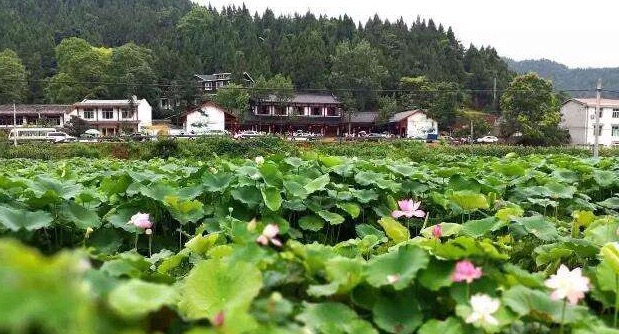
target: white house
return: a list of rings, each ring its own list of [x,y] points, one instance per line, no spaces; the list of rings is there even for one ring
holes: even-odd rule
[[[207,101],[200,106],[185,113],[181,116],[183,123],[183,131],[188,134],[198,134],[213,130],[231,130],[238,126],[236,117],[228,112],[227,110],[215,103]]]
[[[389,121],[395,128],[396,133],[402,137],[411,138],[427,138],[427,134],[438,134],[438,125],[436,121],[428,117],[424,111],[420,110],[411,110],[398,113],[392,116]]]
[[[131,100],[126,99],[122,100],[90,100],[86,99],[73,105],[72,110],[65,116],[65,121],[69,121],[71,116],[76,116],[88,122],[92,128],[99,130],[103,136],[115,136],[124,133],[141,132],[144,128],[152,125],[152,108],[146,99],[138,100],[134,95]]]
[[[578,98],[568,100],[561,106],[561,119],[560,126],[568,130],[573,144],[584,145],[593,145],[595,141],[595,135],[594,130],[595,122],[596,98]],[[619,100],[615,99],[601,99],[600,104],[598,138],[599,144],[608,146],[619,144]]]

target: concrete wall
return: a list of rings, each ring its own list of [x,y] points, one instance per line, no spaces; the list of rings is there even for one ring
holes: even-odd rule
[[[189,113],[183,126],[185,133],[200,133],[209,130],[225,130],[225,113],[220,109],[211,105],[201,106],[201,112],[197,110]]]
[[[428,133],[434,134],[438,134],[438,126],[437,122],[432,119],[428,118],[425,113],[418,112],[408,117],[407,122],[407,129],[406,134],[407,138],[426,138]]]
[[[143,127],[152,125],[152,108],[151,106],[146,99],[142,99],[137,102],[139,103],[137,109],[139,123],[138,124],[138,132],[142,131]]]
[[[571,144],[583,145],[587,143],[587,134],[588,118],[587,107],[581,103],[571,100],[563,105],[560,110],[561,118],[560,127],[567,129],[571,135]]]
[[[561,115],[562,119],[560,125],[569,131],[571,138],[572,144],[583,145],[593,145],[595,141],[594,127],[595,121],[595,105],[587,105],[574,101],[568,101],[561,107]],[[600,107],[601,114],[599,118],[599,123],[601,127],[601,131],[598,140],[599,144],[607,146],[619,144],[619,107],[605,106]],[[614,134],[612,129],[615,128]]]

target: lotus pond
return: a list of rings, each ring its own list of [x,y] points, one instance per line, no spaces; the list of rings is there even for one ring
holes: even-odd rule
[[[0,160],[0,332],[19,333],[355,333],[618,333],[619,287],[619,158],[586,159],[564,155],[449,158],[431,163],[324,156],[309,152],[300,157],[271,156],[246,159],[120,161],[75,158],[51,162],[20,159]]]

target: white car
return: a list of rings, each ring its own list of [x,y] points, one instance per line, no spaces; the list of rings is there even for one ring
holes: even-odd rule
[[[71,142],[76,140],[76,138],[65,133],[66,132],[57,131],[53,131],[51,132],[47,132],[45,137],[47,141],[55,143],[58,143]]]
[[[476,140],[477,143],[494,143],[498,142],[498,138],[494,136],[486,136],[478,138]]]
[[[238,139],[246,138],[250,138],[263,136],[266,135],[262,132],[260,132],[252,130],[245,130],[247,131],[242,131],[234,135],[233,138]]]

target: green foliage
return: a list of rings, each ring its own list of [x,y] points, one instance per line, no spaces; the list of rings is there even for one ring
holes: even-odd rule
[[[437,121],[442,130],[450,128],[455,123],[457,111],[464,102],[464,97],[458,84],[451,82],[433,82],[423,75],[419,77],[402,77],[399,82],[401,89],[410,92],[403,93],[400,100],[405,109],[423,109],[427,110],[429,116]]]
[[[0,104],[17,103],[23,101],[26,95],[27,89],[27,76],[26,69],[18,55],[14,50],[6,49],[0,52]]]
[[[260,165],[253,159],[230,158],[125,160],[73,158],[59,161],[1,160],[0,181],[0,331],[35,331],[71,333],[140,331],[214,333],[366,333],[499,332],[541,330],[557,331],[561,324],[570,332],[608,332],[614,327],[619,261],[615,195],[619,188],[612,171],[618,157],[591,159],[559,154],[488,156],[440,155],[429,161],[333,157],[306,151],[298,157],[279,154],[268,156]],[[552,290],[544,283],[561,263],[572,269],[579,266],[590,282],[586,297],[574,305],[550,298]],[[467,320],[476,310],[469,297],[484,293],[499,302],[495,324]],[[397,200],[409,198],[419,201],[427,217],[393,219],[390,214]],[[469,282],[454,282],[454,270],[463,259],[481,268],[481,276]],[[149,213],[150,231],[129,223],[137,212]]]
[[[536,141],[540,143],[544,143],[553,144],[565,139],[565,135],[561,135],[558,126],[560,119],[559,107],[559,102],[553,91],[552,83],[541,78],[537,74],[529,73],[529,74],[518,76],[512,81],[510,85],[501,97],[501,107],[503,110],[504,123],[502,127],[502,131],[504,135],[509,136],[519,131],[522,136],[522,141]]]
[[[228,84],[227,86],[219,88],[216,94],[212,97],[213,101],[220,105],[227,110],[238,116],[242,119],[244,115],[249,109],[249,93],[242,86],[235,84]]]
[[[109,301],[111,308],[121,315],[128,318],[136,318],[158,310],[163,306],[173,305],[176,300],[176,294],[173,288],[165,285],[149,283],[139,280],[134,279],[118,285],[109,293]]]
[[[342,99],[352,99],[354,104],[350,106],[357,110],[364,111],[375,105],[376,105],[377,93],[382,87],[382,83],[389,73],[381,63],[378,51],[371,46],[369,42],[362,40],[356,43],[346,41],[337,45],[335,53],[331,58],[332,67],[330,76],[329,77],[330,87],[339,90],[351,90],[342,92]]]

